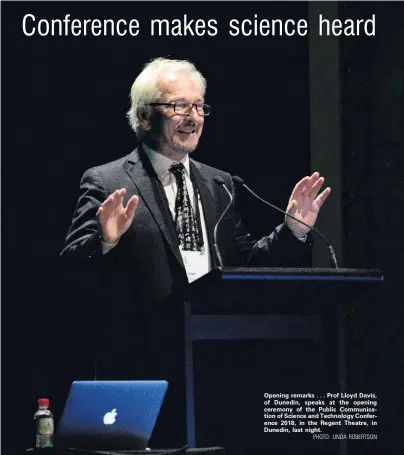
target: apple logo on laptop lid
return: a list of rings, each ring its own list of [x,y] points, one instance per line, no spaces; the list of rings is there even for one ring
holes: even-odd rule
[[[116,420],[117,413],[116,409],[112,409],[114,410],[107,412],[104,416],[103,421],[105,425],[112,425]]]

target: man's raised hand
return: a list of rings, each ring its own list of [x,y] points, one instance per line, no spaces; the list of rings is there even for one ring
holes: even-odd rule
[[[102,238],[106,243],[116,243],[120,238],[129,228],[135,215],[139,200],[139,196],[135,195],[131,197],[127,203],[126,207],[123,206],[123,200],[126,193],[126,189],[122,188],[111,194],[100,206],[97,212],[97,215]]]
[[[327,187],[325,190],[318,194],[324,182],[324,178],[320,176],[318,172],[314,172],[310,177],[308,176],[299,181],[292,192],[286,212],[289,214],[311,226],[314,226],[318,216],[321,207],[331,192],[331,188]],[[286,224],[296,237],[302,237],[308,233],[310,229],[298,222],[287,216],[284,219]]]

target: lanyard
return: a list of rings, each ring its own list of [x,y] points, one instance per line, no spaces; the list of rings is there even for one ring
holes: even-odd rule
[[[197,223],[197,227],[200,235],[199,236],[199,246],[201,250],[201,254],[204,254],[205,250],[202,227],[201,222],[201,217],[199,204],[200,196],[199,190],[192,171],[190,167],[190,178],[192,185],[194,193],[194,208],[193,208],[195,215]]]

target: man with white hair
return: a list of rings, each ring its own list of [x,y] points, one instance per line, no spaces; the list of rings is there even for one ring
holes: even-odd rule
[[[192,281],[208,272],[218,263],[212,250],[214,225],[228,203],[228,195],[213,182],[216,175],[223,178],[229,190],[233,191],[230,175],[188,158],[196,148],[203,129],[205,117],[209,115],[210,107],[204,101],[206,81],[191,62],[158,58],[146,65],[133,84],[131,91],[132,104],[128,114],[131,125],[142,145],[127,156],[111,163],[89,169],[83,175],[80,188],[81,193],[61,257],[95,259],[101,255],[118,257],[118,251],[136,265],[135,271],[151,284],[148,300],[153,300],[153,294],[167,296],[179,282]],[[272,233],[252,246],[247,262],[271,265],[297,265],[303,251],[307,251],[307,234],[311,229],[285,216],[285,222]],[[330,193],[330,187],[318,195],[325,179],[317,173],[296,183],[286,211],[311,226],[315,224],[320,208]],[[231,216],[224,219],[219,232],[219,248],[224,251],[223,259],[234,257],[233,250],[237,248],[237,237],[241,224],[237,214],[231,211]],[[190,247],[182,241],[188,231],[178,220],[189,222],[194,234],[191,238],[199,244]],[[173,269],[174,263],[182,278],[178,281]],[[184,208],[189,210],[189,216],[183,217]]]
[[[145,343],[124,344],[122,360],[126,365],[128,355],[132,356],[131,362],[135,364],[130,377],[166,374],[174,383],[181,374],[182,357],[177,335],[181,325],[178,308],[170,299],[190,282],[206,274],[218,265],[213,246],[213,232],[215,224],[229,202],[228,194],[214,182],[215,177],[221,177],[229,191],[234,192],[231,175],[191,159],[190,155],[197,147],[210,106],[205,103],[206,80],[191,62],[158,58],[147,64],[134,82],[131,91],[131,107],[128,113],[130,123],[140,142],[139,146],[128,155],[114,162],[88,169],[82,177],[78,202],[61,256],[91,268],[100,266],[104,273],[102,297],[107,303],[107,326],[112,329],[114,317],[125,314],[125,323],[117,322],[113,337],[110,330],[101,354],[119,344],[116,337],[126,331],[128,338],[142,334]],[[289,218],[269,235],[256,242],[246,243],[246,231],[237,212],[232,207],[218,229],[218,243],[225,265],[238,265],[299,266],[310,247],[309,228]],[[329,187],[319,194],[324,181],[317,172],[298,181],[290,197],[287,212],[311,226],[315,224],[320,208],[330,193]],[[177,352],[176,360],[167,355],[170,350]],[[112,348],[115,366],[119,357]],[[150,369],[142,369],[146,363],[153,363]],[[167,369],[157,369],[158,364],[164,364]]]

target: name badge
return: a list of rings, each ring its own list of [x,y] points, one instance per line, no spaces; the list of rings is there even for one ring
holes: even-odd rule
[[[191,282],[199,278],[209,272],[209,265],[205,255],[201,254],[201,252],[197,251],[181,251],[182,256],[189,282]]]

